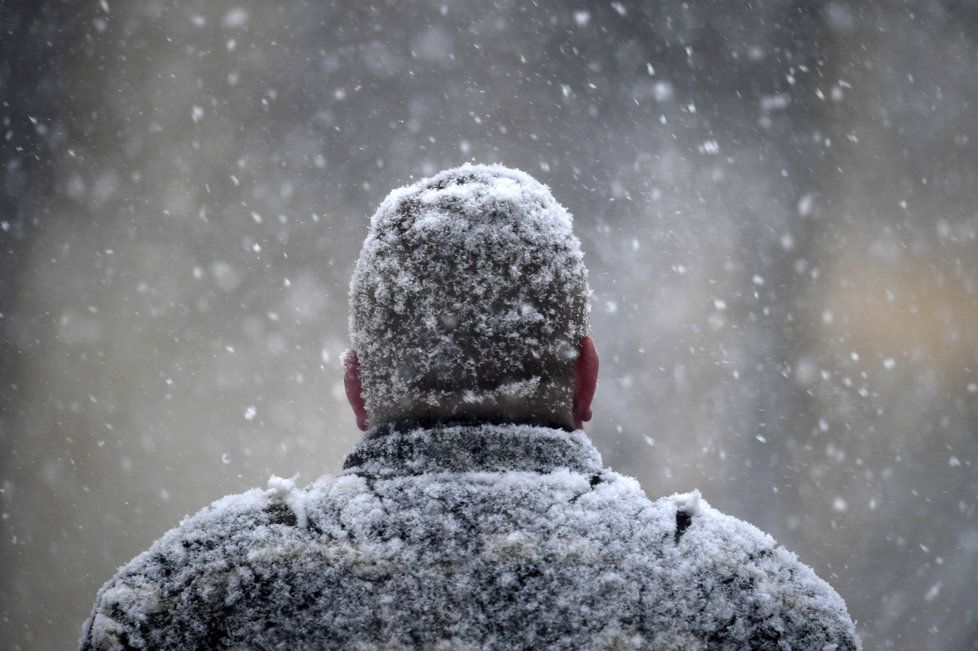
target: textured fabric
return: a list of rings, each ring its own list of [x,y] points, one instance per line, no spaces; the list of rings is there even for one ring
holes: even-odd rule
[[[358,357],[364,397],[371,421],[378,424],[404,418],[488,417],[494,414],[522,415],[535,422],[555,419],[571,402],[571,369],[581,339],[588,334],[589,292],[580,241],[573,235],[571,214],[553,198],[548,188],[525,173],[498,165],[466,164],[391,192],[373,215],[350,284],[350,335]]]
[[[85,624],[82,648],[343,648],[366,649],[428,648],[853,649],[859,645],[842,599],[797,558],[755,527],[711,509],[695,492],[649,501],[635,480],[601,468],[600,458],[583,433],[515,425],[456,426],[407,431],[388,428],[369,433],[351,454],[341,474],[323,477],[304,489],[275,477],[268,487],[224,498],[185,521],[124,567],[99,591],[92,616]]]
[[[398,424],[388,424],[366,434],[345,460],[344,469],[355,468],[359,474],[379,476],[452,472],[488,472],[527,471],[545,473],[558,468],[565,468],[577,472],[595,472],[601,470],[601,458],[583,431],[566,432],[561,429],[515,425],[439,426],[435,436],[431,430],[419,428],[398,432]]]

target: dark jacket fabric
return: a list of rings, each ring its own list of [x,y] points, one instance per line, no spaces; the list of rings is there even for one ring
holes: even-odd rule
[[[273,477],[267,487],[224,498],[185,520],[125,566],[100,590],[91,616],[84,626],[81,649],[153,648],[356,649],[857,649],[859,642],[841,597],[808,567],[756,527],[712,509],[696,492],[649,501],[636,481],[606,468],[584,432],[531,426],[481,424],[418,429],[383,427],[368,433],[346,459],[344,470],[299,489],[292,481]]]

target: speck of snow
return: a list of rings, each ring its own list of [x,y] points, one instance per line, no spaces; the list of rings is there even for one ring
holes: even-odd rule
[[[812,214],[815,202],[813,194],[807,193],[799,199],[797,207],[798,214],[803,217],[809,216]]]
[[[768,112],[786,109],[790,99],[788,95],[784,94],[778,94],[774,95],[766,95],[761,98],[760,105],[762,111]]]
[[[240,7],[235,7],[231,9],[224,15],[222,23],[225,28],[240,28],[246,25],[249,19],[249,15],[248,11]]]
[[[244,416],[245,420],[250,421],[254,419],[257,414],[257,410],[255,406],[249,405],[244,412]]]
[[[300,475],[296,474],[289,478],[284,478],[273,474],[269,478],[267,482],[267,486],[273,496],[282,498],[293,492],[296,488],[296,481]]]
[[[818,368],[816,362],[812,359],[808,357],[800,357],[796,363],[794,376],[799,385],[807,387],[814,383],[818,375]]]
[[[715,140],[707,140],[699,145],[698,150],[700,153],[714,155],[719,153],[720,149],[718,142]]]
[[[661,103],[670,101],[673,97],[673,87],[671,83],[667,81],[657,81],[653,87],[653,95],[655,100]],[[661,116],[659,121],[665,125],[665,116]]]

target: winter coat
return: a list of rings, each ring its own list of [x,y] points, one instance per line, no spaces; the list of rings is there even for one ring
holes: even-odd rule
[[[267,487],[223,498],[180,524],[125,566],[98,592],[93,613],[84,626],[81,649],[153,648],[534,649],[855,649],[860,646],[842,598],[807,566],[754,526],[714,510],[696,492],[649,501],[636,481],[606,468],[584,432],[531,426],[480,424],[417,429],[382,427],[367,434],[348,457],[341,474],[322,477],[304,489],[274,476]]]

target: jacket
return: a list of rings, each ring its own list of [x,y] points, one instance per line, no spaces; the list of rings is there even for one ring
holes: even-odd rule
[[[386,426],[368,432],[346,459],[343,470],[298,489],[293,481],[272,477],[268,487],[226,497],[188,518],[121,569],[98,593],[93,611],[83,628],[82,649],[156,648],[353,649],[857,649],[860,645],[842,598],[807,566],[756,527],[712,509],[696,492],[648,500],[637,481],[606,468],[584,432],[534,426],[479,424],[421,428]]]

